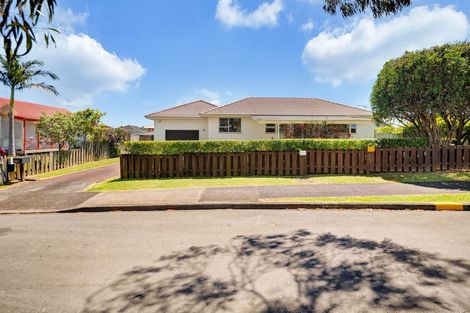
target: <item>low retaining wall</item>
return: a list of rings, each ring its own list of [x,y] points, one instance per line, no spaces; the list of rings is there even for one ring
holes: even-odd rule
[[[433,146],[425,148],[384,148],[357,150],[312,150],[301,152],[254,152],[232,153],[193,153],[173,155],[121,155],[120,162],[122,179],[177,177],[218,177],[259,175],[284,176],[301,176],[315,174],[354,174],[400,172],[427,172],[447,170],[459,170],[470,169],[470,146]]]

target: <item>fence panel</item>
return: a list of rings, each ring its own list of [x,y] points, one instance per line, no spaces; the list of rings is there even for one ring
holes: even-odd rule
[[[307,155],[301,155],[297,152],[253,152],[231,153],[199,153],[195,154],[187,153],[178,155],[162,156],[150,155],[146,156],[126,155],[121,155],[121,177],[125,179],[139,178],[182,177],[217,177],[267,175],[276,176],[303,176],[309,174],[354,174],[396,172],[428,172],[442,170],[461,170],[470,169],[470,146],[434,146],[426,148],[378,148],[370,152],[366,150],[329,150],[321,149],[307,151]],[[50,163],[59,164],[53,152],[50,156],[54,161],[49,160],[49,155],[33,157],[27,171],[29,175],[46,171]],[[90,155],[88,151],[73,151],[71,155]],[[92,154],[94,158],[100,158],[101,152]],[[80,158],[75,158],[70,164],[79,163]],[[99,151],[104,151],[101,147]]]
[[[7,183],[7,157],[0,156],[0,185],[5,185],[3,184]]]
[[[25,164],[25,175],[28,176],[36,175],[45,173],[59,169],[65,168],[93,161],[97,161],[109,158],[110,156],[109,149],[109,145],[105,143],[96,144],[91,143],[85,144],[83,148],[63,151],[57,151],[39,152],[27,155],[30,157],[30,162]],[[121,164],[121,172],[129,173],[129,168]]]

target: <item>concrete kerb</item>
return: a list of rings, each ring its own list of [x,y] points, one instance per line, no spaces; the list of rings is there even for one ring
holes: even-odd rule
[[[257,202],[215,203],[166,204],[110,206],[85,206],[59,210],[13,211],[0,211],[0,214],[34,214],[57,213],[89,213],[108,212],[131,211],[157,211],[180,210],[221,210],[225,209],[244,210],[268,209],[273,210],[331,209],[344,210],[421,210],[430,211],[470,211],[470,204],[446,203],[319,203],[297,202],[286,202],[264,203]]]

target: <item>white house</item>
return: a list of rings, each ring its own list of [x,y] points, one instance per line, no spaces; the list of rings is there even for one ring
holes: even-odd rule
[[[223,106],[219,106],[200,100],[146,115],[146,118],[154,121],[154,140],[232,140],[255,139],[304,138],[344,138],[361,139],[374,138],[375,124],[372,119],[372,113],[367,110],[315,98],[284,98],[262,97],[249,97]]]

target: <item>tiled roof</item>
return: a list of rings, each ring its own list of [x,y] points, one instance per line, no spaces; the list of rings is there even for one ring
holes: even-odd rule
[[[122,126],[121,128],[129,132],[136,132],[134,133],[144,132],[144,129],[138,126],[132,125],[125,125],[127,126]]]
[[[184,104],[157,112],[144,116],[150,119],[161,117],[185,118],[198,117],[200,113],[217,107],[217,106],[208,102],[201,100],[196,101]]]
[[[15,100],[14,113],[15,117],[23,119],[36,121],[39,120],[42,114],[51,115],[57,112],[61,112],[65,113],[70,111],[64,108],[55,107],[39,104],[22,101]],[[3,115],[8,113],[9,107],[9,99],[5,98],[0,98],[0,113]]]
[[[202,113],[202,115],[265,115],[316,116],[372,116],[371,112],[367,110],[315,98],[294,98],[256,97],[249,97],[226,105],[214,108]]]

